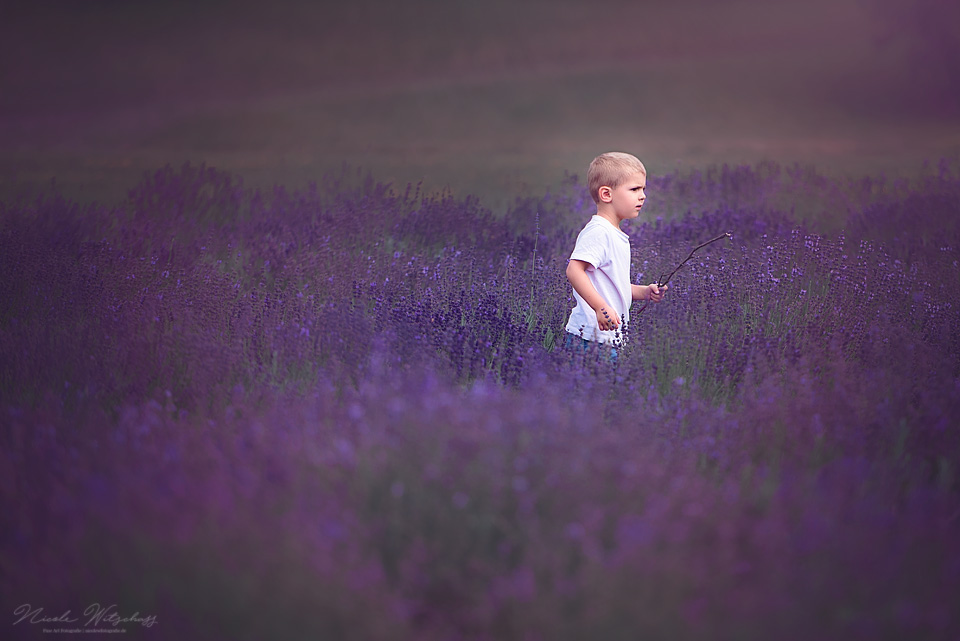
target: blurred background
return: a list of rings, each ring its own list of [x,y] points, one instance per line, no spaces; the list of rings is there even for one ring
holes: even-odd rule
[[[116,202],[146,173],[168,164],[203,163],[241,175],[249,186],[300,186],[346,166],[367,168],[380,180],[476,194],[492,209],[520,194],[541,194],[568,172],[581,174],[594,155],[613,148],[637,153],[655,173],[722,163],[807,163],[829,173],[917,172],[924,161],[956,156],[960,147],[960,3],[937,0],[808,0],[804,2],[680,0],[438,0],[321,2],[46,0],[3,3],[0,15],[0,200],[55,185],[65,195],[85,201]]]

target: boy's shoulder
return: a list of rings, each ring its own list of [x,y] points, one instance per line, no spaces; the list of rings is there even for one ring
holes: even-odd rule
[[[601,232],[606,231],[605,227],[611,228],[612,232],[612,226],[597,215],[594,215],[586,221],[580,232],[593,231]]]
[[[585,223],[579,234],[579,237],[601,237],[615,239],[629,239],[628,235],[620,229],[614,226],[608,221],[599,216],[595,215]]]

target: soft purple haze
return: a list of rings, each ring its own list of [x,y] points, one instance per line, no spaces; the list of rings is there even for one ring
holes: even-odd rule
[[[728,3],[687,0],[676,2],[453,2],[424,0],[401,4],[362,0],[355,2],[13,2],[0,9],[0,195],[49,186],[51,178],[80,200],[119,201],[143,174],[167,163],[202,162],[238,173],[264,188],[276,183],[302,186],[346,162],[372,169],[385,180],[410,181],[476,194],[503,205],[524,188],[541,192],[565,171],[578,172],[599,150],[633,149],[658,171],[725,163],[798,162],[849,174],[888,172],[913,173],[923,160],[951,157],[960,149],[960,101],[955,80],[960,52],[951,26],[958,22],[956,4],[947,1],[825,0],[791,3],[750,0]]]

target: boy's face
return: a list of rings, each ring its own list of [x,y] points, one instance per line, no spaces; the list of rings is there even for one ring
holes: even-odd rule
[[[606,203],[619,222],[620,221],[637,218],[644,203],[645,199],[646,173],[639,172],[627,177],[617,188],[601,187],[599,193],[601,203]]]

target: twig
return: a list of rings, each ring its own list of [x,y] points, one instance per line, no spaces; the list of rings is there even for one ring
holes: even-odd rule
[[[710,244],[728,237],[732,242],[732,232],[726,232],[718,236],[698,245],[692,249],[687,257],[672,271],[665,278],[662,274],[657,282],[657,287],[664,287],[669,282],[673,275],[687,263],[694,255],[700,249]],[[638,310],[637,315],[641,314],[649,304],[647,300],[642,307]]]

